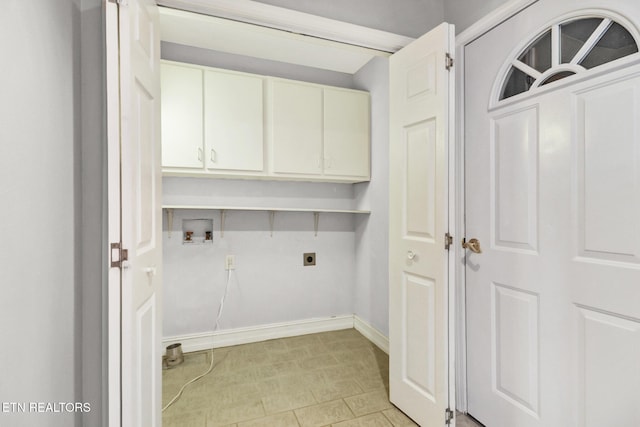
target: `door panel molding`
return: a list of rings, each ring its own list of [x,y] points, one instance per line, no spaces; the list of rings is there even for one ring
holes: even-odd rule
[[[505,113],[491,118],[490,151],[490,168],[491,180],[490,189],[491,199],[490,206],[491,210],[490,217],[492,248],[503,250],[537,254],[538,244],[538,162],[538,155],[530,156],[530,153],[537,153],[539,145],[539,106],[536,104]],[[519,190],[526,188],[525,192]]]

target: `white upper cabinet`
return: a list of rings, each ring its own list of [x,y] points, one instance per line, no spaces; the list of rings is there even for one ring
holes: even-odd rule
[[[368,93],[340,89],[324,88],[324,100],[323,104],[324,114],[324,174],[332,176],[360,177],[368,181],[370,174],[370,100]]]
[[[163,171],[167,175],[346,182],[362,182],[370,179],[370,98],[367,92],[332,87],[309,83],[165,61],[162,65],[162,129]]]
[[[322,88],[293,81],[273,80],[271,90],[271,136],[270,145],[271,171],[276,174],[322,175],[322,133],[323,129],[322,110]]]
[[[161,63],[161,112],[162,150],[162,166],[166,168],[173,168],[202,169],[204,164],[203,129],[203,71],[198,68],[167,63]]]
[[[325,180],[360,181],[368,181],[370,174],[370,121],[369,94],[365,92],[323,86],[301,82],[273,79],[270,97],[271,102],[270,111],[271,136],[269,143],[271,172],[280,176],[286,175],[311,177],[316,176]]]
[[[263,126],[263,77],[257,76],[206,70],[205,75],[204,117],[205,129],[206,167],[211,170],[264,171]]]

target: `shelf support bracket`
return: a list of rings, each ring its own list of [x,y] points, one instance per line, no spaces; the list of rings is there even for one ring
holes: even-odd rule
[[[171,237],[173,227],[174,211],[174,209],[168,208],[170,209],[166,209],[167,213],[167,220],[168,234],[168,238],[172,238]]]
[[[275,211],[269,211],[269,215],[270,231],[270,237],[273,237],[273,233],[275,217]]]
[[[226,216],[226,212],[224,209],[220,211],[220,235],[222,239],[224,236],[225,220]]]
[[[314,233],[316,238],[318,234],[319,217],[320,213],[318,212],[314,212]]]

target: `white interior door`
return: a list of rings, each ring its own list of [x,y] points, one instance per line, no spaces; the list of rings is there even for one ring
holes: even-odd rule
[[[390,400],[421,426],[444,426],[449,403],[448,310],[448,252],[445,248],[445,234],[448,230],[448,166],[449,126],[453,78],[446,66],[446,52],[452,52],[453,38],[453,26],[443,24],[393,55],[390,60],[390,338]]]
[[[129,0],[116,6],[107,4],[108,54],[109,149],[110,218],[120,216],[120,240],[116,235],[118,230],[110,229],[110,235],[128,251],[128,260],[120,268],[112,267],[110,274],[110,335],[110,382],[114,380],[114,371],[120,371],[120,393],[110,385],[110,424],[136,427],[159,426],[161,422],[161,325],[159,321],[161,308],[161,222],[160,83],[160,44],[157,6],[153,0]],[[112,359],[111,346],[120,348],[120,364]],[[113,66],[118,59],[114,37],[119,39],[119,66]],[[120,300],[113,300],[112,295],[119,294]],[[121,415],[117,413],[115,406],[120,406]],[[119,81],[113,75],[119,71]],[[117,225],[118,221],[110,221],[110,225]],[[120,182],[119,189],[112,186]],[[118,29],[116,34],[113,30],[116,24]]]
[[[549,65],[562,63],[560,41],[576,43],[588,39],[599,23],[585,27],[570,40],[562,25],[553,27],[554,20],[598,3],[581,1],[540,1],[471,43],[465,50],[465,173],[466,237],[479,239],[482,253],[467,252],[466,268],[468,412],[488,427],[543,427],[640,425],[640,185],[640,68],[637,54],[578,76],[570,77],[498,103],[494,83],[508,70],[500,67],[546,25],[553,26],[548,47],[538,49],[536,56],[550,55]],[[640,21],[640,8],[636,1],[613,0],[606,5]],[[533,80],[540,77],[535,69],[520,67]],[[591,17],[598,12],[592,9],[583,13]],[[583,54],[576,48],[570,56]]]

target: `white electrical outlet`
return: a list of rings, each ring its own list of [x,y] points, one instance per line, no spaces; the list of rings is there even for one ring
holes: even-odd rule
[[[225,261],[225,269],[228,270],[234,270],[235,268],[235,256],[233,255],[227,255]]]

